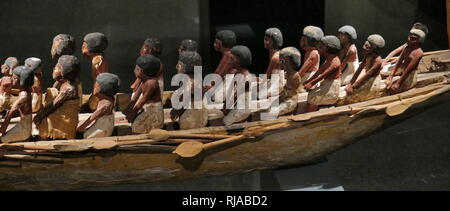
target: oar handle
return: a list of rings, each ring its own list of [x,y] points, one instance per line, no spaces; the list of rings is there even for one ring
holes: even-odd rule
[[[248,136],[244,135],[238,135],[240,136],[235,136],[221,140],[214,142],[206,144],[203,147],[204,150],[207,149],[220,145],[221,145],[233,142],[245,139],[246,138],[248,138]]]

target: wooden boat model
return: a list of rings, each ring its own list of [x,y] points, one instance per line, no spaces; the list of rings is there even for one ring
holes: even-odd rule
[[[440,103],[450,99],[450,85],[448,81],[450,70],[447,66],[447,60],[450,56],[449,51],[431,52],[421,61],[419,80],[416,88],[403,93],[354,104],[325,109],[316,112],[284,117],[274,120],[250,122],[227,127],[219,126],[181,131],[157,131],[151,134],[120,136],[87,140],[71,140],[31,142],[0,145],[0,190],[62,190],[125,183],[139,183],[185,179],[232,174],[308,163],[321,158],[367,136],[415,115]],[[189,151],[189,147],[198,149]]]

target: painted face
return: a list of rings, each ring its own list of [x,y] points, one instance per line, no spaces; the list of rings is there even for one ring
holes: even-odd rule
[[[184,69],[185,65],[180,61],[179,60],[176,66],[176,69],[178,73],[185,73],[185,67]]]
[[[143,55],[147,55],[151,53],[151,49],[149,45],[143,44],[145,45],[142,45],[140,52],[141,57]]]
[[[137,65],[136,64],[134,71],[135,77],[138,78],[143,78],[141,77],[142,75],[142,68]]]
[[[264,38],[264,48],[267,49],[272,49],[273,47],[273,42],[272,38],[266,35]]]
[[[366,41],[364,45],[363,46],[363,54],[367,55],[371,53],[371,51],[372,53],[374,49],[373,47],[370,43],[369,41]]]
[[[235,68],[240,69],[241,67],[240,61],[240,57],[233,54],[232,55],[231,60],[232,62],[232,66]]]
[[[408,43],[411,44],[419,44],[420,42],[420,37],[418,35],[411,33],[410,33],[408,37]]]
[[[86,56],[90,55],[90,54],[87,43],[84,41],[83,40],[82,49],[81,47],[82,53],[85,57]]]
[[[100,94],[100,92],[101,88],[99,83],[97,82],[95,82],[94,87],[93,94],[96,95]]]
[[[3,64],[1,67],[1,73],[4,75],[10,75],[11,71],[10,73],[10,69],[8,65]]]
[[[183,46],[179,46],[178,53],[180,55],[186,50]]]
[[[61,82],[63,82],[62,71],[62,67],[58,62],[53,70],[52,74],[52,78],[56,81]]]
[[[56,58],[57,54],[57,49],[60,44],[61,44],[62,40],[59,36],[57,37],[56,37],[53,41],[51,49],[51,55],[53,59]]]
[[[20,87],[20,80],[19,82],[20,77],[18,75],[14,74],[12,76],[12,85],[15,87]]]
[[[338,33],[338,37],[340,41],[341,45],[344,45],[350,42],[350,39],[348,35],[343,33]]]
[[[327,46],[322,42],[319,42],[317,48],[319,52],[319,54],[323,55],[324,54],[325,54],[327,50]]]
[[[280,65],[282,70],[288,70],[289,68],[290,63],[289,58],[284,56],[283,56],[278,57],[280,58]]]
[[[306,36],[302,36],[300,40],[300,48],[302,48],[306,47],[308,40],[307,42],[307,37]]]
[[[220,40],[216,39],[215,38],[214,47],[215,51],[219,51],[218,52],[222,49],[222,42]]]

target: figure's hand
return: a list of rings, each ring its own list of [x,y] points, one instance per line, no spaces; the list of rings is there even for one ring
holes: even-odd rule
[[[41,117],[43,116],[38,113],[33,120],[34,124],[37,126],[39,126],[43,118]]]
[[[304,89],[308,91],[310,91],[312,88],[312,84],[310,83],[308,83],[304,85]]]
[[[390,88],[391,92],[394,94],[396,94],[400,92],[400,84],[397,82],[395,82],[395,84],[394,82]]]
[[[353,89],[352,85],[348,85],[345,89],[345,90],[349,96],[350,95],[353,93]]]

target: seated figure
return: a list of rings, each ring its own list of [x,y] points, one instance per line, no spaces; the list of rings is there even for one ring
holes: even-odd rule
[[[191,109],[172,109],[171,113],[171,117],[172,121],[179,120],[180,129],[185,130],[197,128],[201,128],[206,126],[208,122],[208,113],[204,106],[200,109],[194,108],[195,101],[194,96],[194,85],[196,85],[194,82],[194,66],[202,66],[202,59],[200,55],[196,52],[190,51],[192,52],[186,51],[180,55],[179,60],[177,66],[178,73],[183,73],[189,75],[189,84],[185,85],[183,83],[183,87],[185,87],[191,95],[190,103]],[[200,84],[198,84],[200,89],[202,89]],[[203,103],[202,99],[199,100]]]
[[[339,96],[339,92],[341,81],[340,74],[341,68],[341,64],[340,60],[338,56],[340,49],[340,42],[338,38],[334,36],[326,36],[321,39],[318,45],[319,52],[326,60],[324,64],[322,64],[316,74],[317,76],[307,81],[304,87],[309,93],[307,98],[308,106],[307,111],[311,112],[319,110],[319,106],[330,106],[334,105],[338,102]],[[313,89],[313,87],[320,82],[319,86]]]
[[[42,84],[43,86],[42,67],[41,60],[38,58],[32,57],[25,60],[25,65],[29,67],[34,73],[34,83],[32,89],[32,109],[33,113],[37,112],[41,109],[42,105],[43,93],[43,89]]]
[[[116,75],[109,73],[102,73],[97,76],[93,94],[99,99],[98,105],[96,110],[90,115],[88,119],[78,124],[79,125],[77,129],[78,132],[84,132],[82,136],[86,139],[89,138],[93,138],[106,137],[111,136],[113,132],[115,119],[114,116],[114,97],[119,90],[120,83],[120,79]]]
[[[301,65],[301,55],[297,48],[291,47],[281,49],[280,54],[281,69],[285,71],[287,80],[286,84],[282,87],[281,92],[279,96],[279,106],[274,106],[269,109],[269,113],[273,116],[280,116],[293,113],[297,107],[299,94],[302,88],[300,75],[296,72]]]
[[[339,53],[339,57],[341,62],[341,86],[348,85],[359,65],[358,53],[357,48],[354,44],[357,38],[356,30],[351,26],[347,25],[342,27],[338,31],[338,36],[341,45],[341,49]]]
[[[148,133],[153,129],[161,129],[164,125],[164,114],[160,90],[158,80],[158,74],[160,70],[161,63],[158,58],[149,54],[141,56],[137,59],[135,70],[134,69],[135,75],[141,82],[141,88],[142,92],[136,98],[132,99],[129,105],[123,112],[129,122],[131,122],[132,132],[138,134]]]
[[[302,66],[298,73],[300,76],[302,85],[314,75],[319,68],[320,64],[320,55],[317,49],[317,43],[323,38],[324,34],[321,28],[314,26],[308,26],[304,28],[302,36],[300,40],[300,47],[305,51],[305,55]],[[302,88],[302,93],[306,91]]]
[[[60,72],[62,77],[62,84],[59,91],[54,88],[48,88],[43,103],[43,107],[36,115],[33,121],[38,129],[40,138],[45,140],[52,139],[74,139],[76,134],[76,130],[78,122],[78,115],[80,111],[80,100],[77,87],[78,85],[76,80],[80,71],[80,67],[79,60],[74,56],[64,55],[59,58],[55,68],[59,70],[54,72]]]
[[[34,76],[33,71],[29,68],[25,66],[16,67],[13,73],[13,83],[15,86],[20,88],[20,92],[18,98],[14,103],[12,107],[8,112],[0,128],[1,140],[0,142],[5,143],[18,142],[25,141],[31,138],[32,134],[32,111],[31,104],[32,102],[31,91],[34,80]],[[15,113],[20,113],[20,122],[13,127],[7,131],[7,128],[12,118]]]
[[[353,77],[350,83],[346,88],[347,95],[344,101],[348,104],[355,103],[363,101],[370,100],[381,96],[382,88],[382,82],[380,74],[382,67],[382,59],[380,56],[380,51],[385,47],[385,41],[382,36],[376,34],[368,37],[363,47],[364,58],[361,64],[356,72]],[[365,71],[365,73],[362,77],[358,79],[358,78],[362,71]]]
[[[184,52],[188,51],[192,51],[197,52],[197,47],[198,49],[197,42],[195,41],[190,39],[186,39],[181,42],[179,47],[178,50],[178,54],[180,55]]]
[[[3,76],[0,80],[0,112],[4,112],[6,108],[7,109],[10,109],[13,102],[11,102],[12,88],[13,86],[12,81],[12,77],[13,69],[17,67],[19,63],[16,57],[10,57],[5,60],[5,62],[1,67],[1,71],[3,75]]]
[[[419,63],[422,58],[424,53],[421,48],[422,43],[425,41],[426,35],[426,31],[419,29],[412,29],[409,34],[408,37],[407,45],[402,52],[400,57],[388,79],[386,80],[387,88],[388,93],[392,95],[409,90],[415,86],[417,82],[417,72]],[[395,77],[399,72],[401,73],[399,77]]]

